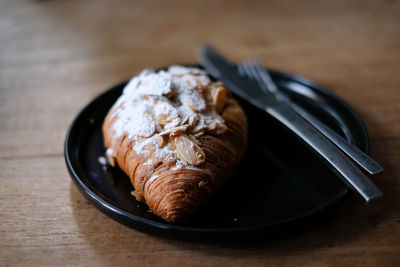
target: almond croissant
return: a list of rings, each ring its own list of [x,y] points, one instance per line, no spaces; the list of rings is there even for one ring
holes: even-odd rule
[[[168,70],[156,72],[145,70],[130,81],[124,89],[123,93],[106,116],[103,126],[103,132],[107,159],[112,166],[118,165],[129,177],[135,189],[134,195],[138,201],[145,202],[154,213],[169,222],[173,223],[187,220],[200,204],[209,199],[232,174],[244,153],[247,142],[247,124],[245,114],[226,88],[219,82],[212,82],[203,70],[179,66],[171,66]]]

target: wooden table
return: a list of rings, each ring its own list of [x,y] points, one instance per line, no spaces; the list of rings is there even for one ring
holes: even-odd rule
[[[103,265],[120,266],[127,265],[205,266],[239,265],[326,266],[400,266],[400,88],[400,1],[245,1],[161,1],[3,1],[0,6],[0,265]],[[146,67],[158,67],[176,63],[197,63],[196,50],[204,42],[212,43],[232,59],[239,60],[252,56],[260,58],[270,67],[304,75],[330,88],[354,107],[363,119],[370,133],[373,157],[384,166],[386,172],[373,178],[386,195],[367,206],[353,194],[335,211],[331,220],[306,231],[283,239],[252,244],[193,242],[173,240],[145,234],[123,226],[104,215],[87,202],[70,179],[64,162],[63,143],[68,126],[83,106],[106,89]]]

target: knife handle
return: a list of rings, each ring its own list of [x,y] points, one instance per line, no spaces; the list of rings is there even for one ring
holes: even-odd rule
[[[361,167],[365,170],[371,175],[379,173],[383,171],[383,169],[380,164],[375,161],[363,152],[343,138],[342,137],[316,118],[301,107],[292,102],[288,102],[291,108],[297,112],[297,113],[329,139],[338,147],[348,156]]]
[[[360,194],[365,200],[367,202],[374,198],[381,196],[382,193],[363,172],[356,167],[337,147],[293,110],[287,106],[283,105],[277,105],[266,108],[266,112],[268,113],[287,127],[305,142],[338,172],[341,179],[354,190]]]

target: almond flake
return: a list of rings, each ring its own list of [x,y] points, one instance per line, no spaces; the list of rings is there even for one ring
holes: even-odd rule
[[[185,134],[180,136],[176,137],[172,140],[175,145],[176,152],[178,158],[190,164],[191,165],[199,165],[205,162],[205,155],[202,149],[186,135]]]
[[[215,106],[217,112],[220,113],[222,112],[223,108],[225,105],[227,97],[227,92],[226,88],[221,85],[213,92],[213,103]]]

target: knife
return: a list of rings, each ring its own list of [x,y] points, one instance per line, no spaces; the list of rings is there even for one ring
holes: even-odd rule
[[[300,138],[326,161],[331,166],[335,169],[341,179],[351,188],[362,196],[367,202],[383,194],[364,173],[354,165],[352,161],[345,156],[336,146],[317,130],[286,104],[267,94],[262,90],[254,80],[240,75],[236,66],[228,61],[218,53],[215,49],[206,44],[201,50],[201,57],[204,67],[211,75],[220,80],[232,91],[241,98],[247,101],[272,116],[289,129]]]

